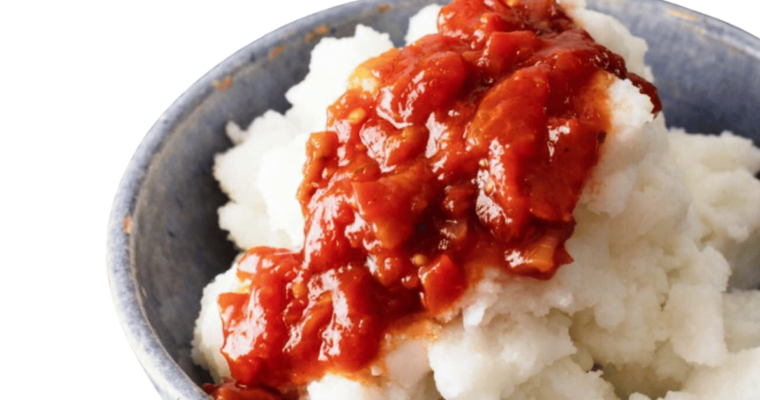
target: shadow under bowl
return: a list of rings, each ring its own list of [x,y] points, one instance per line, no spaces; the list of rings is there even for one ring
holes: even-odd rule
[[[232,147],[225,134],[225,124],[231,120],[244,127],[269,108],[283,112],[289,107],[283,93],[306,76],[311,51],[322,36],[350,37],[359,23],[390,34],[395,45],[402,45],[409,18],[432,0],[366,0],[341,6],[304,18],[265,36],[232,55],[199,80],[165,112],[147,134],[129,164],[114,201],[108,229],[107,252],[108,275],[117,314],[131,346],[160,395],[166,400],[193,400],[208,399],[199,386],[212,378],[191,361],[191,340],[203,287],[216,275],[228,269],[237,251],[217,224],[217,209],[227,201],[212,175],[213,155]],[[760,40],[721,21],[661,1],[589,0],[589,7],[619,18],[635,35],[645,38],[651,47],[646,60],[653,70],[669,125],[686,128],[690,132],[717,133],[727,129],[760,143],[760,64]],[[307,40],[320,27],[329,26],[328,31]]]

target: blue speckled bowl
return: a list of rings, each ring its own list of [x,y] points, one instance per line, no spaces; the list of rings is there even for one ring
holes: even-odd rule
[[[305,40],[306,34],[327,23],[330,36],[351,36],[358,22],[391,34],[394,43],[401,45],[409,17],[431,0],[364,0],[324,11],[277,30],[237,52],[198,81],[170,107],[148,133],[129,164],[115,199],[108,229],[107,258],[109,278],[116,310],[129,342],[159,393],[166,399],[208,399],[199,386],[211,377],[192,363],[190,353],[193,324],[199,310],[199,302],[204,285],[229,266],[236,252],[217,224],[217,208],[227,201],[211,174],[213,155],[232,146],[223,132],[228,119],[244,126],[267,109],[283,111],[289,108],[283,93],[306,75],[310,52],[318,40]],[[716,133],[726,128],[760,142],[760,77],[760,40],[720,21],[658,0],[589,0],[590,7],[619,17],[634,33],[647,39],[651,48],[646,61],[653,67],[669,124],[697,132]],[[269,57],[276,48],[280,54]]]

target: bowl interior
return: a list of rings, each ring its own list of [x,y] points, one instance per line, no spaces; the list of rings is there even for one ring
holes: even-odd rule
[[[145,348],[134,348],[163,397],[204,398],[194,385],[210,381],[210,375],[193,364],[190,354],[193,327],[203,287],[217,274],[228,268],[237,251],[217,225],[217,209],[227,201],[212,176],[213,156],[231,146],[223,130],[229,119],[244,127],[269,108],[284,112],[289,106],[284,97],[285,91],[306,76],[311,51],[321,35],[307,41],[307,35],[324,24],[330,26],[326,35],[339,37],[352,36],[356,24],[361,23],[391,34],[393,42],[401,46],[409,17],[431,1],[423,0],[385,1],[367,0],[346,5],[305,19],[271,34],[235,54],[203,78],[175,103],[149,134],[154,146],[142,146],[138,152],[150,152],[146,168],[131,170],[126,174],[137,174],[139,191],[122,195],[135,197],[122,215],[113,214],[115,221],[130,215],[132,220],[127,266],[131,280],[128,292],[116,295],[137,301],[146,320],[164,353],[145,355]],[[726,129],[760,142],[760,113],[753,112],[760,103],[760,41],[738,29],[660,1],[592,0],[589,6],[619,18],[636,34],[649,42],[648,64],[652,66],[669,126],[683,127],[692,132],[718,133]],[[144,334],[139,325],[127,320],[127,336]]]

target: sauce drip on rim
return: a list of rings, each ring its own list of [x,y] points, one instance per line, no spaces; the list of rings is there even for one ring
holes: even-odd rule
[[[486,267],[500,268],[510,274],[549,280],[560,266],[572,261],[564,246],[574,229],[573,212],[584,185],[597,161],[610,124],[605,91],[614,78],[629,79],[653,101],[655,114],[662,108],[653,85],[626,70],[623,59],[600,45],[574,23],[553,0],[457,0],[442,9],[438,21],[439,32],[365,62],[355,70],[346,93],[329,108],[327,129],[310,135],[303,180],[297,195],[306,221],[304,248],[299,252],[263,247],[250,249],[238,265],[238,278],[247,284],[243,291],[219,296],[225,341],[223,351],[237,384],[207,385],[206,390],[218,399],[275,399],[329,372],[349,374],[361,371],[376,359],[385,333],[416,318],[439,318],[452,311],[456,301]]]

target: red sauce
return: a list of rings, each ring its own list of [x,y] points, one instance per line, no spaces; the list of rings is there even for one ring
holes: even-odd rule
[[[440,11],[439,34],[429,35],[402,49],[389,51],[358,66],[344,95],[329,108],[327,130],[312,134],[307,144],[308,158],[298,195],[306,221],[304,248],[299,252],[263,247],[250,249],[239,264],[238,278],[252,282],[247,292],[222,294],[219,299],[225,338],[223,350],[236,382],[206,388],[218,399],[270,399],[274,389],[284,394],[328,372],[348,374],[359,372],[376,359],[384,333],[415,316],[434,318],[446,313],[485,267],[498,267],[511,274],[547,279],[571,259],[563,246],[575,228],[573,213],[583,186],[597,162],[609,125],[605,91],[613,76],[631,79],[655,104],[654,114],[661,108],[654,86],[627,71],[622,58],[596,43],[551,0],[524,0],[512,7],[498,0],[457,0]]]
[[[216,400],[280,400],[281,396],[268,389],[253,387],[247,388],[237,384],[234,381],[226,380],[224,383],[215,385],[207,384],[203,386],[203,389]]]

